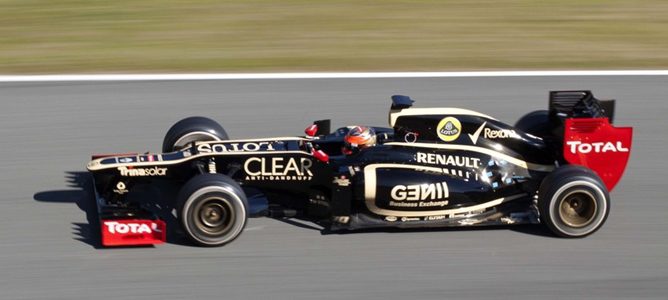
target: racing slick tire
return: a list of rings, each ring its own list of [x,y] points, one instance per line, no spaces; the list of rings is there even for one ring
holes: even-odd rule
[[[610,198],[607,188],[596,173],[585,167],[573,165],[567,165],[557,169],[548,175],[541,184],[538,195],[538,207],[541,221],[557,236],[568,238],[580,238],[591,234],[598,230],[604,223],[608,216],[610,208]]]
[[[181,225],[188,239],[200,246],[212,247],[226,244],[232,241],[240,235],[244,228],[248,217],[248,202],[245,194],[239,185],[232,179],[222,174],[200,174],[189,180],[181,189],[177,198],[177,214]]]
[[[526,133],[539,137],[543,137],[549,135],[551,130],[550,126],[549,117],[549,112],[546,110],[538,110],[529,113],[523,116],[515,123],[514,127]]]
[[[196,116],[183,119],[174,124],[168,131],[163,139],[162,152],[165,153],[179,150],[185,147],[190,143],[194,141],[203,141],[226,140],[228,139],[228,135],[221,125],[210,118]]]

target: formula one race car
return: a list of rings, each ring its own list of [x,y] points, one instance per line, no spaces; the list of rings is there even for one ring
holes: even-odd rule
[[[156,244],[165,241],[166,225],[159,215],[127,195],[137,186],[164,184],[180,187],[173,204],[176,218],[188,240],[200,246],[221,246],[234,240],[243,230],[256,199],[264,199],[252,215],[283,216],[296,213],[333,231],[380,227],[428,227],[542,223],[557,236],[571,238],[585,237],[599,229],[607,218],[610,208],[609,193],[621,178],[631,152],[632,128],[613,128],[614,100],[599,101],[588,91],[557,91],[550,93],[549,110],[530,112],[511,126],[478,112],[454,108],[411,108],[413,101],[407,96],[393,96],[389,117],[389,128],[360,126],[343,127],[330,133],[328,120],[317,121],[305,130],[306,136],[237,140],[229,140],[225,130],[215,121],[202,117],[186,118],[173,125],[165,136],[161,154],[156,153],[94,156],[87,166],[93,177],[103,246]]]

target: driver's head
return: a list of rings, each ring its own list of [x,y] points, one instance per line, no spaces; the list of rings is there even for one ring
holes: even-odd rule
[[[376,145],[376,135],[373,129],[369,127],[363,126],[353,126],[348,132],[344,138],[344,148],[343,150],[345,154],[351,154],[356,152],[362,149],[370,147]]]

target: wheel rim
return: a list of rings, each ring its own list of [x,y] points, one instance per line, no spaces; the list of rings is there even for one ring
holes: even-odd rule
[[[234,221],[234,212],[230,204],[226,199],[219,197],[209,197],[199,203],[195,209],[195,215],[194,222],[198,229],[207,234],[212,235],[220,235],[230,230]]]
[[[587,226],[595,219],[597,211],[597,205],[596,198],[588,191],[579,190],[577,191],[573,191],[562,198],[559,204],[559,215],[562,222],[567,225],[575,228],[579,228]]]

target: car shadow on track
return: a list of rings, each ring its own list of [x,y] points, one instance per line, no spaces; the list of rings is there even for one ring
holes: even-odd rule
[[[39,202],[60,203],[75,203],[79,209],[86,214],[87,223],[77,222],[72,222],[72,227],[74,239],[85,243],[97,249],[103,249],[101,242],[100,231],[100,226],[94,192],[92,178],[88,172],[74,171],[69,171],[64,173],[68,189],[44,191],[34,194],[33,199]],[[172,203],[169,196],[175,193],[168,188],[160,189],[140,189],[132,196],[137,197],[142,199],[142,205],[153,206],[153,211],[157,211],[158,215],[167,225],[167,243],[190,246],[179,229],[176,218],[172,214],[172,207],[167,203]],[[152,199],[165,199],[156,202]],[[153,194],[160,193],[160,195]]]
[[[87,223],[75,222],[72,223],[72,228],[74,235],[74,239],[85,243],[97,248],[101,248],[101,244],[97,228],[99,228],[99,222],[97,216],[96,206],[94,200],[94,194],[90,175],[86,172],[80,172],[73,171],[64,173],[68,189],[45,191],[34,194],[33,199],[40,202],[59,203],[75,203],[79,209],[86,213]]]
[[[373,233],[399,233],[422,232],[451,232],[474,231],[506,231],[508,230],[525,234],[539,236],[547,238],[557,238],[552,234],[543,226],[536,224],[504,225],[475,226],[457,227],[413,228],[404,228],[384,227],[350,230],[330,230],[326,224],[320,224],[312,222],[307,219],[296,217],[291,218],[271,218],[278,221],[298,227],[310,230],[319,231],[321,235],[330,235],[332,234],[339,235]]]

